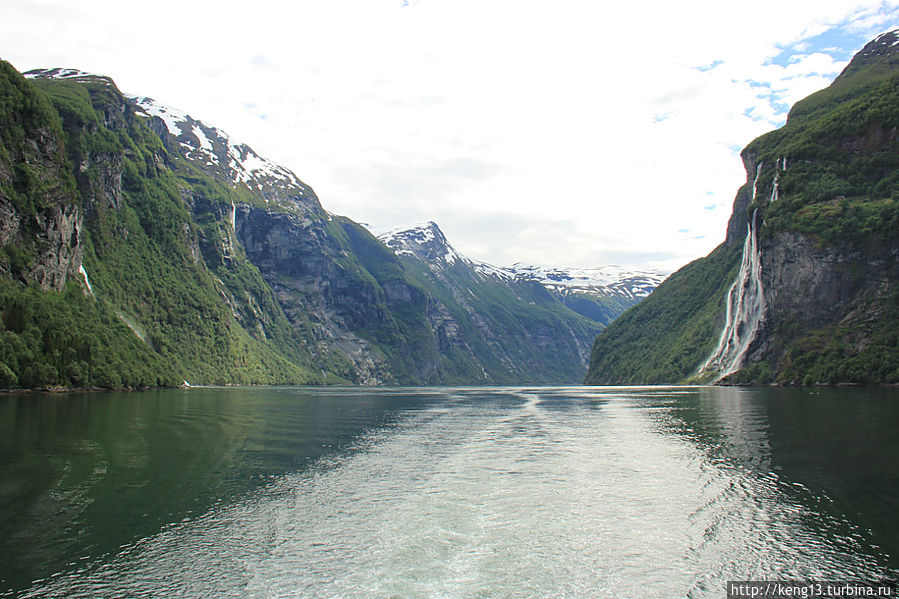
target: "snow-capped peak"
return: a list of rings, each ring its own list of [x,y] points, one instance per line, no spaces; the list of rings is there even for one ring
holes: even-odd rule
[[[524,265],[517,263],[507,269],[517,280],[527,280],[539,282],[548,289],[561,292],[574,292],[578,291],[595,293],[623,295],[635,298],[645,297],[666,278],[667,274],[657,271],[628,269],[613,265],[593,268],[571,268]]]
[[[397,254],[414,257],[428,264],[432,269],[459,262],[466,264],[482,277],[490,277],[504,281],[531,281],[540,283],[548,290],[561,293],[583,293],[608,296],[623,296],[633,299],[647,297],[668,275],[659,271],[626,269],[618,266],[608,266],[593,268],[567,268],[525,265],[518,262],[510,267],[498,267],[488,263],[465,258],[452,247],[436,223],[429,221],[424,223],[394,228],[378,235],[379,239]]]
[[[319,206],[314,192],[291,171],[260,156],[248,145],[236,142],[221,130],[194,119],[185,112],[162,104],[148,97],[129,94],[122,94],[134,106],[136,115],[148,119],[158,117],[164,123],[166,131],[176,140],[180,154],[211,175],[226,178],[236,185],[241,184],[260,195],[266,201],[286,204],[297,203]],[[52,79],[74,81],[81,83],[103,83],[110,86],[115,86],[111,78],[68,68],[53,68],[49,69],[36,69],[26,72],[24,76],[35,79]]]
[[[130,96],[129,99],[137,108],[137,114],[141,116],[155,116],[161,118],[165,124],[167,129],[170,134],[178,138],[186,131],[192,130],[188,123],[191,119],[185,112],[158,104],[153,99],[148,97]]]
[[[184,155],[204,168],[228,176],[234,184],[242,183],[260,193],[273,188],[284,187],[299,189],[302,195],[311,194],[311,190],[300,181],[293,172],[261,157],[251,148],[245,144],[235,142],[228,134],[221,130],[194,119],[183,111],[161,104],[149,97],[125,95],[136,107],[136,114],[145,118],[158,117],[163,121],[168,132],[177,140]]]
[[[432,221],[393,229],[377,237],[398,255],[409,255],[417,257],[427,262],[438,261],[448,264],[453,264],[459,261],[466,262],[465,258],[458,253],[449,243],[437,224]]]
[[[109,77],[86,72],[77,69],[69,68],[58,68],[40,69],[32,69],[22,74],[27,78],[34,79],[49,79],[66,80],[82,82],[97,82],[112,86],[113,82]]]

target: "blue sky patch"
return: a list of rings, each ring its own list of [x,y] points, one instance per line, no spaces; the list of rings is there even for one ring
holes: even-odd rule
[[[868,40],[868,32],[854,33],[843,27],[835,26],[823,33],[783,47],[778,55],[769,60],[767,64],[773,64],[785,67],[790,64],[798,61],[800,57],[816,53],[828,54],[838,61],[848,61]]]

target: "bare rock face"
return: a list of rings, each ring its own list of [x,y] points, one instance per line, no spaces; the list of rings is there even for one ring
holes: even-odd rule
[[[356,263],[348,259],[348,251],[326,226],[328,216],[322,211],[320,215],[303,211],[284,212],[252,207],[243,208],[237,223],[237,236],[249,260],[257,266],[272,289],[289,320],[298,328],[310,322],[322,350],[337,349],[349,359],[353,366],[352,376],[357,383],[371,385],[393,382],[389,365],[383,357],[371,349],[371,344],[356,333],[360,330],[372,330],[387,324],[390,318],[385,291],[372,280],[356,271]],[[411,298],[411,294],[392,284],[389,288],[393,299]]]
[[[759,171],[760,164],[755,154],[744,151],[741,157],[747,176],[747,183],[738,190],[734,200],[731,216],[728,222],[725,243],[729,248],[742,243],[747,233],[748,221],[748,208],[753,199],[753,184]]]
[[[5,266],[9,275],[22,281],[35,281],[44,290],[63,290],[70,276],[77,276],[83,256],[82,236],[83,218],[72,175],[68,170],[63,148],[62,131],[53,123],[51,115],[40,111],[40,103],[34,100],[32,112],[24,111],[2,126],[17,132],[6,144],[4,155],[0,160],[0,247],[9,249],[15,254]],[[33,94],[19,85],[19,89],[5,90],[10,93]]]
[[[785,231],[778,233],[762,247],[762,276],[771,308],[774,312],[803,322],[811,326],[831,321],[845,310],[846,305],[865,284],[866,277],[857,275],[855,267],[867,262],[867,257],[858,252],[846,252],[829,245],[822,245],[799,233]]]
[[[118,210],[122,207],[122,182],[124,159],[123,155],[112,153],[94,153],[81,156],[76,173],[76,179],[83,196],[92,199],[88,204],[95,210],[111,209]]]
[[[0,246],[5,246],[15,240],[21,225],[21,220],[15,206],[1,197],[0,198]]]
[[[83,249],[81,234],[83,223],[80,208],[70,204],[48,208],[35,218],[37,246],[44,248],[37,258],[31,270],[31,276],[45,290],[52,289],[60,292],[65,286],[69,276],[77,276],[82,265]]]
[[[790,331],[795,333],[819,330],[849,329],[879,319],[879,308],[899,290],[899,247],[877,254],[841,248],[793,231],[780,231],[761,245],[762,278],[767,300],[768,318],[748,356],[750,363],[767,360],[777,371],[783,366],[790,337],[783,325],[788,324]],[[863,349],[864,336],[860,333],[852,349]]]

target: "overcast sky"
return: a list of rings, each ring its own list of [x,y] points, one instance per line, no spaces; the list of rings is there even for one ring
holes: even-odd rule
[[[844,0],[727,2],[663,1],[630,2],[495,0],[299,0],[122,2],[114,0],[0,0],[0,56],[21,71],[39,67],[69,67],[112,76],[123,91],[149,96],[219,128],[271,160],[288,167],[315,189],[325,208],[380,229],[434,219],[462,254],[499,265],[523,263],[586,267],[610,264],[671,270],[710,251],[723,240],[734,195],[746,178],[738,152],[755,137],[782,124],[791,103],[828,84],[866,41],[899,25],[899,3]]]

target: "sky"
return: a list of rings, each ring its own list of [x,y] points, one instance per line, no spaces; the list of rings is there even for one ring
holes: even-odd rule
[[[19,69],[67,67],[110,76],[124,92],[151,97],[222,130],[267,158],[290,169],[315,190],[326,210],[363,222],[377,232],[416,222],[436,221],[459,253],[501,266],[517,263],[580,267],[614,265],[670,271],[709,252],[723,241],[734,196],[747,177],[738,154],[752,139],[783,124],[791,104],[830,83],[857,50],[880,33],[899,27],[899,1],[842,0],[729,2],[684,0],[610,4],[586,0],[299,0],[122,2],[114,0],[0,0],[0,57]]]

